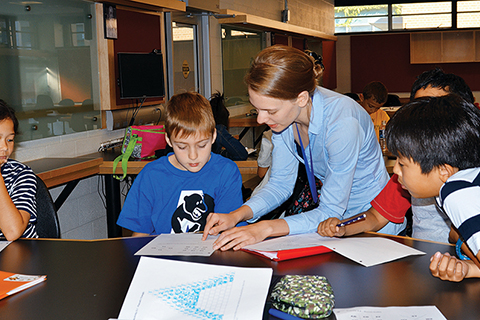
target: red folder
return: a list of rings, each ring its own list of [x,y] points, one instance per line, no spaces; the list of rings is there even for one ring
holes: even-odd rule
[[[0,271],[0,300],[35,285],[46,280],[46,276],[44,275],[40,276],[28,275],[17,274],[8,272]]]
[[[241,250],[258,255],[264,257],[268,258],[274,261],[281,261],[320,254],[330,252],[333,250],[323,246],[316,246],[314,247],[301,248],[284,250],[274,251],[263,251],[259,250],[247,249],[243,248]]]

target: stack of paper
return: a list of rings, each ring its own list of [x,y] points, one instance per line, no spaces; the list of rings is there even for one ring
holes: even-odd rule
[[[141,257],[140,261],[120,312],[119,319],[151,320],[156,319],[203,319],[207,320],[216,319],[232,320],[237,319],[262,319],[263,311],[272,275],[272,268],[246,268],[222,266],[167,260],[157,258]]]
[[[304,234],[280,237],[264,241],[257,244],[246,246],[243,250],[254,252],[266,256],[272,260],[280,250],[289,250],[301,248],[312,248],[317,247],[319,250],[325,247],[367,267],[391,261],[411,255],[423,255],[425,253],[392,240],[380,237],[358,237],[334,238],[322,237],[316,233]]]

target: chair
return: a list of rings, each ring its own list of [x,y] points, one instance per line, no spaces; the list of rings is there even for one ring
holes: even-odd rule
[[[74,100],[66,98],[68,99],[64,99],[59,102],[59,105],[62,106],[75,106]]]
[[[37,189],[36,193],[37,209],[37,220],[36,229],[37,233],[40,238],[60,238],[60,231],[59,222],[55,205],[51,196],[45,184],[42,179],[36,176],[37,180]]]

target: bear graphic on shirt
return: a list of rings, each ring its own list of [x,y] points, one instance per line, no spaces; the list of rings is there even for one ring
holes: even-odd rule
[[[174,213],[171,220],[172,226],[172,233],[181,233],[203,231],[206,223],[206,219],[209,213],[214,211],[214,201],[212,197],[207,194],[205,196],[202,191],[182,191],[177,208]]]

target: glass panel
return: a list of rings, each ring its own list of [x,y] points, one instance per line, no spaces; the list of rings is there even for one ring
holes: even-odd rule
[[[369,32],[388,31],[388,17],[368,17],[366,18],[359,18],[339,19],[335,19],[336,26],[334,31],[337,33],[362,32]]]
[[[447,28],[452,26],[451,18],[451,14],[449,13],[447,14],[439,14],[423,15],[401,16],[397,16],[393,18],[393,29],[415,29],[438,28]]]
[[[460,28],[479,28],[480,26],[480,22],[479,15],[480,17],[480,12],[476,12],[474,13],[458,13],[457,16],[457,27]]]
[[[480,11],[480,1],[458,1],[457,4],[457,12]],[[477,18],[478,20],[478,15]]]
[[[172,24],[173,42],[173,56],[174,84],[174,94],[186,91],[198,92],[199,85],[197,70],[198,59],[196,45],[197,40],[196,35],[196,25],[192,25],[173,22]]]
[[[0,80],[0,97],[15,109],[20,123],[20,133],[17,137],[17,141],[31,140],[94,129],[101,127],[99,106],[94,106],[93,93],[98,86],[96,63],[97,52],[95,34],[94,4],[79,0],[51,0],[47,2],[15,2],[8,0],[0,0],[0,69],[2,73]]]
[[[367,6],[359,6],[337,7],[335,9],[335,32],[338,33],[361,32],[365,32],[388,31],[388,5],[369,5]]]
[[[396,4],[401,10],[392,10],[394,15],[422,14],[431,13],[450,13],[452,7],[451,0],[446,2],[440,2],[418,3],[412,3]]]
[[[263,33],[250,30],[244,30],[237,28],[222,26],[222,57],[223,71],[224,93],[226,102],[226,106],[239,105],[239,104],[248,103],[247,88],[243,80],[245,75],[249,68],[254,57],[263,49],[264,45]]]
[[[339,7],[335,7],[335,17],[352,17],[363,16],[384,15],[388,15],[388,5],[368,5],[366,6],[351,6]]]

